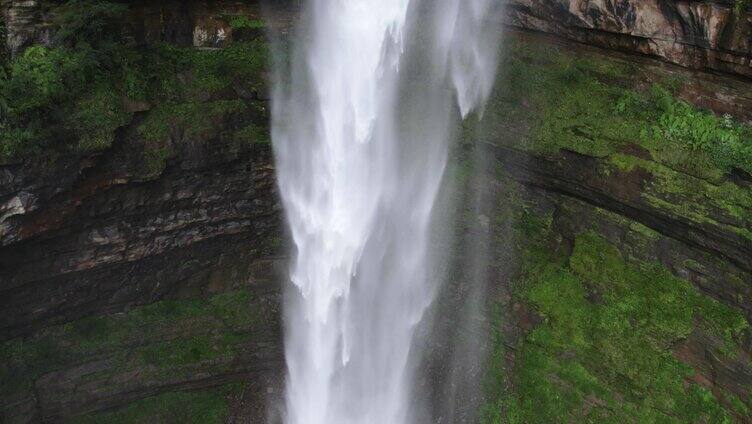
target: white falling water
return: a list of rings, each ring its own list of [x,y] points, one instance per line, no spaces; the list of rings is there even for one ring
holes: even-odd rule
[[[432,212],[445,169],[452,120],[457,114],[456,101],[463,116],[481,105],[490,92],[495,70],[495,46],[488,44],[481,25],[489,0],[434,0],[427,13],[431,16],[425,28],[411,27],[411,14],[421,9],[415,0],[311,0],[307,7],[290,68],[281,70],[275,93],[273,134],[280,190],[296,251],[291,270],[292,287],[286,298],[286,357],[288,368],[285,421],[290,424],[399,424],[411,422],[411,369],[409,361],[414,333],[435,293],[428,246]],[[425,42],[415,46],[407,45],[412,33]],[[411,83],[405,74],[409,63],[414,70]]]

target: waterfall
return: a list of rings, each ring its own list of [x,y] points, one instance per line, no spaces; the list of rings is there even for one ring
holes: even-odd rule
[[[454,121],[481,107],[490,92],[494,78],[496,48],[484,27],[490,0],[382,0],[312,0],[306,5],[288,66],[278,66],[273,109],[273,138],[280,191],[295,249],[285,307],[285,347],[288,372],[286,388],[286,422],[292,424],[398,424],[411,422],[411,359],[415,332],[435,294],[437,277],[429,248],[433,206],[442,183]]]

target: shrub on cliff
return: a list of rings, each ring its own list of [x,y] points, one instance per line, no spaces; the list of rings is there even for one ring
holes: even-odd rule
[[[102,0],[69,0],[56,9],[54,22],[57,27],[52,46],[33,46],[7,64],[6,72],[0,71],[0,160],[42,152],[47,149],[88,151],[106,148],[113,142],[117,129],[131,122],[133,110],[155,110],[155,117],[148,122],[161,121],[151,126],[167,127],[185,122],[159,113],[162,105],[169,105],[179,110],[241,97],[252,102],[264,88],[262,73],[266,63],[266,45],[261,39],[232,44],[224,50],[204,51],[161,44],[137,47],[129,44],[123,36],[125,5]],[[144,147],[157,146],[164,147],[162,143],[146,143]]]
[[[620,98],[616,106],[616,113],[632,115],[649,122],[655,122],[649,128],[645,128],[642,135],[646,142],[670,143],[673,148],[680,150],[701,151],[707,153],[717,167],[724,170],[737,168],[752,174],[752,128],[734,121],[730,115],[719,117],[710,112],[698,109],[682,100],[677,99],[669,89],[661,85],[654,85],[647,95],[630,90]]]
[[[90,149],[110,145],[114,130],[126,122],[127,115],[120,99],[115,96],[116,91],[112,77],[122,65],[122,46],[117,32],[125,6],[111,2],[92,0],[72,0],[59,7],[56,22],[57,30],[53,47],[33,46],[11,61],[5,73],[0,75],[0,156],[6,157],[32,153],[54,144]]]
[[[54,22],[58,29],[54,37],[57,44],[69,47],[75,47],[88,46],[99,51],[116,46],[121,42],[122,23],[124,14],[128,9],[127,5],[101,0],[70,0],[61,6],[57,11]]]

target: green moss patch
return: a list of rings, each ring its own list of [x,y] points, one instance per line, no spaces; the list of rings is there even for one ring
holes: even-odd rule
[[[729,116],[719,117],[678,100],[673,94],[680,86],[676,80],[666,76],[659,83],[647,83],[639,79],[631,64],[621,60],[593,54],[578,54],[556,46],[519,39],[512,42],[502,66],[497,91],[484,116],[489,132],[489,141],[507,143],[539,152],[554,152],[562,148],[600,157],[617,152],[624,145],[637,144],[644,148],[659,162],[703,178],[717,179],[734,167],[752,173],[752,127],[736,122]]]
[[[698,332],[718,342],[712,354],[730,359],[739,357],[741,340],[749,325],[743,314],[708,297],[658,263],[627,261],[618,249],[593,231],[579,234],[570,254],[551,231],[551,216],[537,212],[513,195],[505,200],[513,211],[496,220],[499,228],[516,221],[512,233],[503,232],[522,253],[521,273],[514,284],[514,298],[541,321],[513,347],[501,332],[495,334],[487,391],[491,399],[482,410],[485,423],[629,422],[650,423],[729,423],[749,418],[750,401],[698,383],[698,371],[678,359],[674,349]],[[554,157],[563,148],[600,159],[598,173],[604,179],[639,169],[645,175],[642,199],[665,213],[701,225],[711,225],[751,239],[752,191],[726,178],[731,169],[752,170],[752,128],[727,116],[719,117],[678,100],[673,94],[680,83],[669,78],[646,84],[628,62],[595,54],[579,54],[557,46],[522,39],[513,42],[504,62],[498,88],[484,115],[487,141]],[[654,231],[626,219],[624,223],[642,240],[655,240]],[[511,312],[498,311],[494,327],[501,331]]]
[[[533,241],[527,253],[523,274],[516,285],[515,296],[539,314],[543,321],[515,347],[516,366],[512,372],[499,371],[508,348],[498,343],[493,361],[497,364],[493,380],[512,382],[512,389],[498,388],[492,391],[497,399],[485,406],[486,422],[502,423],[593,422],[730,423],[735,415],[750,408],[747,404],[727,393],[720,399],[708,388],[693,382],[696,371],[673,356],[673,347],[697,330],[722,340],[723,347],[718,355],[737,355],[742,335],[749,325],[741,313],[703,295],[687,281],[675,277],[660,265],[647,263],[639,266],[626,262],[617,249],[595,233],[587,232],[577,238],[573,251],[567,259],[546,254],[542,242]]]
[[[638,168],[648,172],[651,176],[650,184],[645,186],[641,195],[650,204],[666,212],[680,216],[700,224],[707,224],[726,229],[752,241],[752,191],[727,180],[712,182],[673,169],[656,161],[648,160],[621,153],[616,153],[608,157],[609,162],[626,173]]]
[[[263,20],[257,19],[252,19],[248,17],[244,16],[233,16],[229,21],[230,26],[233,30],[250,29],[261,29],[265,28],[265,24]]]
[[[158,173],[163,169],[168,159],[177,155],[180,151],[181,146],[190,145],[199,145],[223,137],[223,132],[228,137],[234,137],[233,133],[226,130],[233,127],[236,120],[241,120],[248,107],[242,100],[216,100],[218,101],[204,102],[167,103],[159,106],[149,114],[138,130],[145,143],[146,164],[152,173]]]
[[[137,401],[122,409],[110,412],[89,415],[76,418],[70,421],[74,424],[133,424],[137,423],[214,424],[226,423],[229,413],[228,397],[243,390],[243,385],[230,385],[216,389],[196,392],[169,392]]]
[[[93,317],[46,329],[30,337],[11,340],[0,345],[0,378],[3,382],[1,392],[3,396],[17,396],[31,389],[33,382],[42,375],[96,358],[109,358],[110,366],[106,372],[114,374],[131,369],[147,370],[144,376],[158,379],[180,370],[181,367],[235,354],[249,340],[254,329],[265,324],[261,307],[247,290],[217,295],[205,300],[162,301],[151,305],[136,308],[127,313],[100,317]]]

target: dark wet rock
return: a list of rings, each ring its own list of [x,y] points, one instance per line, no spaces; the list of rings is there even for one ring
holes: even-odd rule
[[[172,164],[159,176],[145,180],[139,169],[127,169],[114,162],[123,158],[111,153],[81,160],[61,160],[61,167],[36,179],[22,175],[13,184],[2,186],[6,197],[0,235],[0,288],[2,303],[0,334],[5,339],[42,326],[62,322],[96,313],[117,312],[131,305],[147,303],[201,286],[220,256],[235,253],[262,256],[281,234],[280,213],[268,146],[254,145],[241,152],[205,152],[205,163],[182,161]],[[83,165],[69,166],[92,160],[98,164],[81,172]]]

